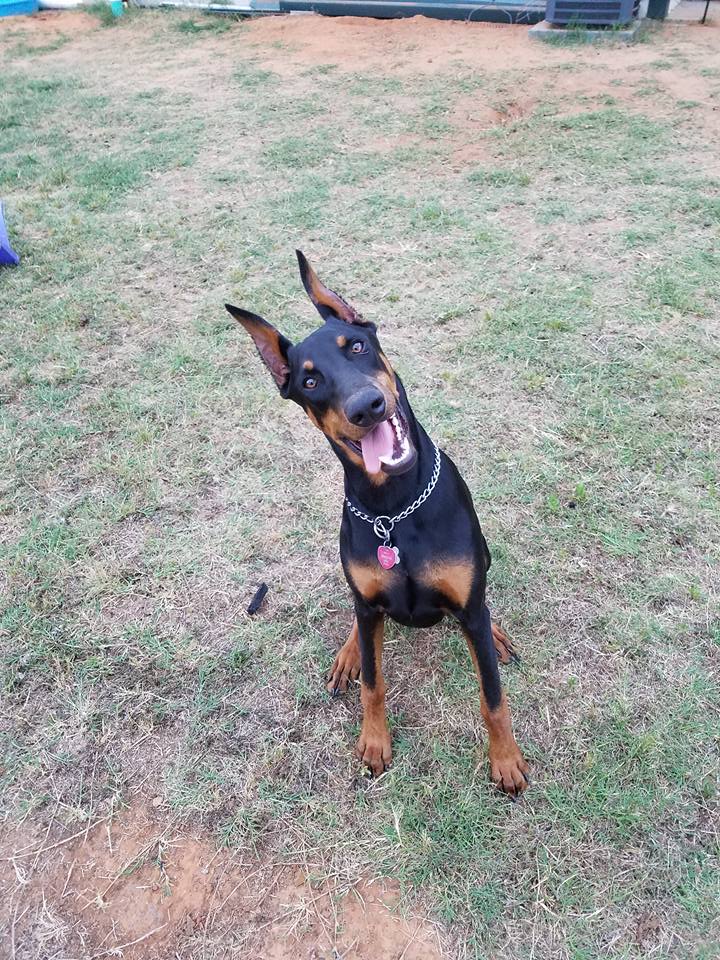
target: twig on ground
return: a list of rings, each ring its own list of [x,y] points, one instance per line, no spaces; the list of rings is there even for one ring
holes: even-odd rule
[[[85,903],[81,910],[85,910],[90,904],[100,901],[104,901],[105,896],[123,875],[130,868],[147,855],[151,851],[155,844],[161,844],[168,832],[175,824],[170,824],[160,835],[155,837],[140,848],[133,857],[126,861],[119,871],[115,875],[107,886],[95,897]]]
[[[74,868],[77,859],[73,859],[68,872],[62,892],[60,897],[61,901],[65,897],[68,884]]]
[[[91,955],[90,960],[97,960],[97,958],[110,955],[119,955],[124,950],[147,939],[156,933],[168,926],[168,921],[150,931],[135,939],[126,943],[119,945]]]
[[[82,828],[84,829],[68,837],[47,846],[42,847],[37,850],[25,853],[17,852],[8,857],[0,858],[3,861],[13,861],[16,859],[33,856],[38,856],[51,850],[66,844],[84,835],[87,828]],[[93,829],[113,816],[114,811],[94,822],[90,828]]]
[[[18,904],[16,905],[11,926],[11,942],[12,958],[14,959],[16,955],[15,932],[16,925],[28,911],[30,909],[29,905],[24,909],[19,918],[17,915]]]

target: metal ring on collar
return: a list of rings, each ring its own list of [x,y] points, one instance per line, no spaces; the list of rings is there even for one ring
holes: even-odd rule
[[[394,526],[394,521],[388,516],[381,515],[375,518],[373,524],[373,528],[376,536],[385,540],[389,538]]]

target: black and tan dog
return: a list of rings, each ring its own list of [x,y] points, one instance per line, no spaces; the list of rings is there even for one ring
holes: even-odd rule
[[[500,628],[493,624],[484,598],[490,555],[467,487],[451,459],[438,451],[413,414],[402,384],[382,351],[373,324],[366,322],[348,303],[321,283],[303,255],[298,251],[301,278],[309,296],[326,323],[300,343],[293,345],[263,318],[227,304],[227,308],[250,335],[284,398],[296,401],[328,439],[344,468],[346,497],[340,533],[340,553],[344,572],[354,596],[355,623],[330,672],[328,689],[335,694],[346,689],[349,681],[361,677],[362,729],[356,753],[375,774],[381,774],[392,758],[385,703],[386,687],[382,672],[383,626],[385,615],[407,626],[427,628],[451,613],[463,629],[480,683],[481,711],[489,734],[489,757],[492,779],[505,792],[516,797],[526,788],[528,767],[513,736],[508,705],[500,683],[498,659],[505,663],[513,654],[510,643]],[[396,518],[430,489],[424,501],[400,520]]]

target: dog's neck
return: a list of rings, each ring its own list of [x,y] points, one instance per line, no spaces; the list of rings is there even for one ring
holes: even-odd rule
[[[332,443],[333,449],[343,465],[345,476],[345,493],[354,505],[367,511],[374,516],[393,516],[404,509],[418,497],[429,481],[432,473],[435,454],[434,446],[426,432],[416,419],[407,399],[403,384],[397,379],[402,408],[407,420],[409,434],[417,451],[417,458],[410,470],[398,476],[387,475],[381,483],[374,482],[366,472],[354,463]]]

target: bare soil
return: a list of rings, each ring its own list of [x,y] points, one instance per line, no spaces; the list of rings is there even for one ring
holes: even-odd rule
[[[441,956],[434,926],[422,917],[401,916],[399,886],[389,880],[361,881],[351,887],[311,883],[300,864],[274,865],[261,861],[250,852],[219,848],[206,833],[179,828],[158,800],[141,797],[115,814],[109,813],[67,841],[26,828],[5,833],[0,850],[0,921],[12,931],[7,955],[19,960],[53,956],[61,943],[64,956],[100,957],[121,955],[128,960],[182,955],[184,950],[214,946],[219,936],[235,956],[253,956],[274,960],[347,958],[370,960],[378,957],[435,960]]]

